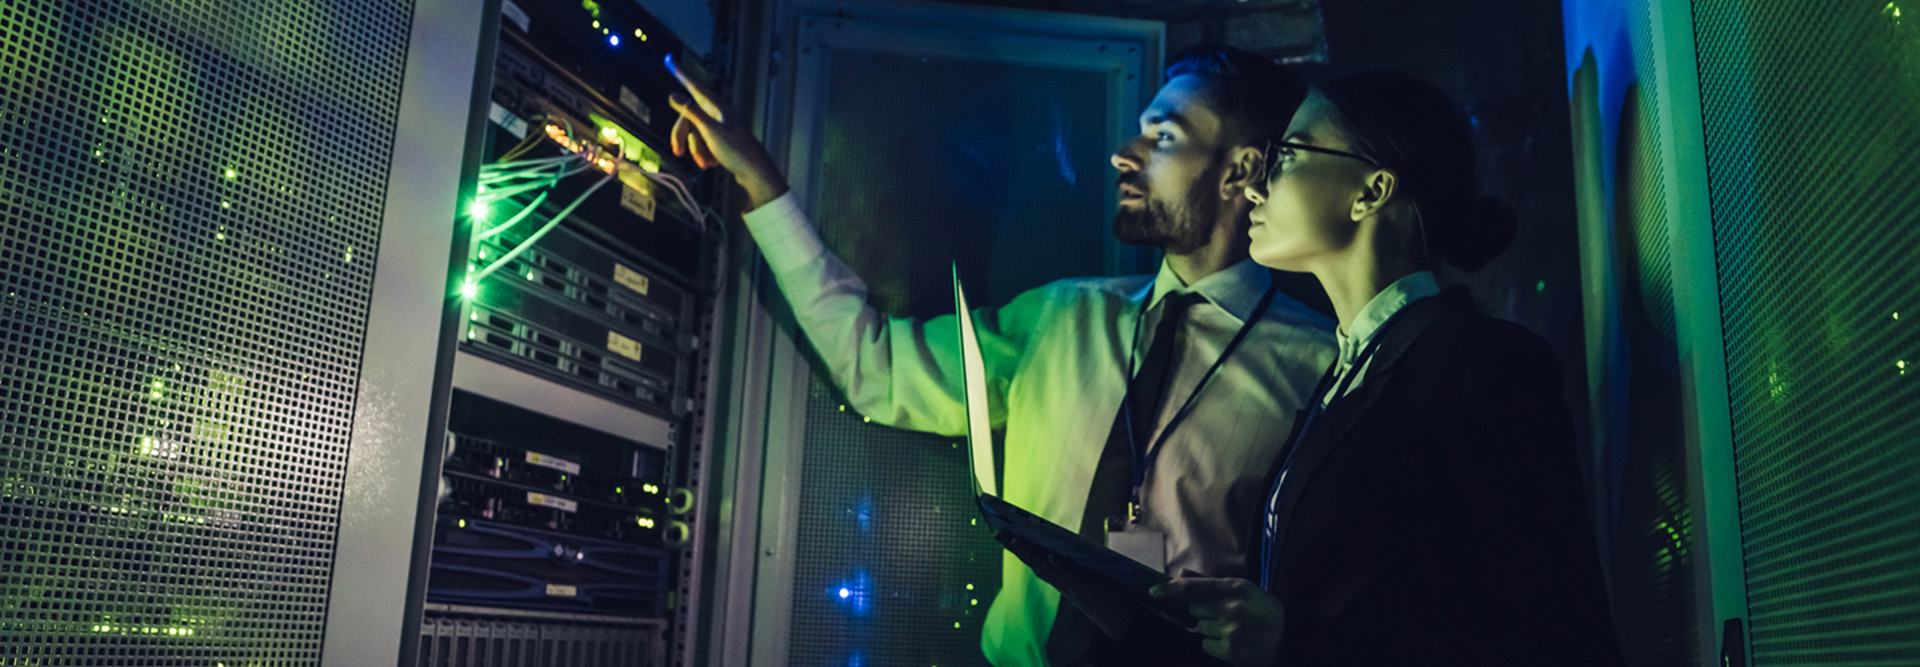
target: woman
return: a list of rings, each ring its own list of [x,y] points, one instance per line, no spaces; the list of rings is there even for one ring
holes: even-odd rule
[[[1238,665],[1611,665],[1620,663],[1556,358],[1543,340],[1520,326],[1477,313],[1463,288],[1437,289],[1432,272],[1443,263],[1474,271],[1507,247],[1517,226],[1509,207],[1477,195],[1474,150],[1465,117],[1436,87],[1403,74],[1385,72],[1343,76],[1319,87],[1297,111],[1284,140],[1268,147],[1264,188],[1250,188],[1252,258],[1274,269],[1314,273],[1328,293],[1339,320],[1340,353],[1271,475],[1262,525],[1253,527],[1250,568],[1259,581],[1182,578],[1156,593],[1189,601],[1211,654]]]

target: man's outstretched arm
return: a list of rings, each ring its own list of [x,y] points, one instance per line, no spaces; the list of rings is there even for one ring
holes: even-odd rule
[[[949,435],[964,434],[965,421],[956,319],[950,315],[922,321],[887,317],[867,305],[868,287],[846,264],[826,250],[816,230],[796,202],[783,175],[751,131],[734,123],[706,87],[673,67],[671,57],[667,64],[688,91],[673,96],[670,103],[680,115],[671,134],[673,154],[690,157],[702,168],[725,168],[745,191],[751,207],[744,216],[747,227],[766,260],[799,325],[836,384],[860,414],[892,426]],[[996,426],[1004,422],[1004,393],[1044,299],[1033,290],[1003,308],[975,308],[974,315],[989,379],[989,400]]]

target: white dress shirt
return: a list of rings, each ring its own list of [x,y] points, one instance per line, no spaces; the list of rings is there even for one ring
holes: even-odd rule
[[[986,369],[993,426],[1005,429],[1004,499],[1071,530],[1079,527],[1095,469],[1125,390],[1127,359],[1142,301],[1153,307],[1171,290],[1196,291],[1207,300],[1190,308],[1159,423],[1164,426],[1242,324],[1271,282],[1270,271],[1248,260],[1185,286],[1164,263],[1157,275],[1065,279],[1021,293],[1004,306],[978,308],[973,312]],[[1267,491],[1262,482],[1315,382],[1335,357],[1331,320],[1279,293],[1256,327],[1206,386],[1189,417],[1169,436],[1143,483],[1141,528],[1166,533],[1168,572],[1188,569],[1214,576],[1244,576],[1245,530]],[[951,314],[920,323],[882,315],[867,305],[867,287],[845,264],[828,252],[790,193],[746,214],[745,220],[806,337],[852,405],[877,423],[942,435],[963,436],[966,430],[957,328]],[[1041,665],[1060,595],[1009,553],[1003,560],[1002,588],[988,612],[981,648],[995,665]],[[1150,337],[1160,309],[1154,307],[1139,329]],[[1142,357],[1152,341],[1140,341]]]
[[[1338,358],[1332,385],[1321,398],[1323,406],[1330,404],[1342,381],[1347,382],[1346,393],[1351,394],[1363,382],[1370,359],[1357,369],[1353,367],[1359,355],[1380,331],[1380,327],[1407,305],[1424,298],[1436,295],[1439,291],[1433,273],[1426,271],[1420,271],[1402,277],[1389,285],[1367,303],[1356,315],[1348,330],[1337,332]],[[1345,379],[1351,373],[1352,379]]]

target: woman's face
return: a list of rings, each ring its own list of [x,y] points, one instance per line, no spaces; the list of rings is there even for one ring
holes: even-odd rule
[[[1356,158],[1306,151],[1277,148],[1269,153],[1264,193],[1250,186],[1245,194],[1251,202],[1250,255],[1259,263],[1270,268],[1300,272],[1313,271],[1318,261],[1351,247],[1358,227],[1353,205],[1361,198],[1364,179],[1373,169],[1369,164]],[[1287,130],[1284,141],[1353,153],[1353,149],[1333,120],[1337,111],[1317,93],[1312,93],[1298,109]]]

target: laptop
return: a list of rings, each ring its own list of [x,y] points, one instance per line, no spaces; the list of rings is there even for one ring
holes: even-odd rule
[[[953,273],[954,291],[962,355],[967,425],[968,455],[977,507],[995,538],[1032,568],[1037,557],[1049,560],[1037,568],[1070,569],[1083,584],[1109,586],[1112,591],[1189,631],[1197,626],[1184,604],[1156,599],[1147,592],[1152,586],[1170,580],[1165,574],[1006,501],[998,497],[984,362],[968,304],[955,265]]]

